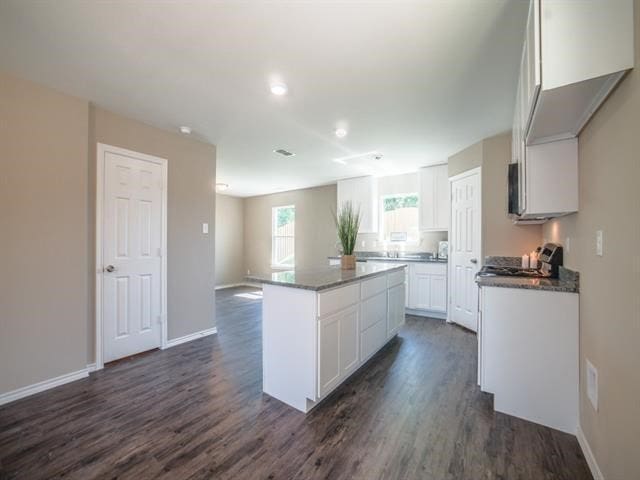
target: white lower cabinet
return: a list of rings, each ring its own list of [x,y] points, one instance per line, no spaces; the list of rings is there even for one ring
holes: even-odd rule
[[[359,315],[358,306],[354,305],[346,309],[323,318],[318,321],[318,390],[321,397],[329,392],[339,383],[343,376],[348,374],[358,366],[359,357],[358,353],[359,347]]]
[[[405,321],[404,309],[405,295],[405,287],[404,282],[389,289],[388,298],[387,332],[387,335],[390,337],[396,334]]]
[[[578,423],[579,383],[579,294],[573,293],[482,286],[480,290],[479,345],[478,351],[479,381],[482,391],[494,394],[494,410],[502,412],[575,435]]]
[[[447,309],[447,264],[443,263],[415,263],[410,265],[409,272],[409,295],[408,308],[430,312],[442,313],[446,313]]]

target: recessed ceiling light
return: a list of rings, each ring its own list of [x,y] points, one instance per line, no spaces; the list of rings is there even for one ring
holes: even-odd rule
[[[286,94],[288,92],[288,88],[287,85],[281,82],[275,82],[270,85],[270,89],[273,95],[282,96]]]
[[[225,183],[216,183],[216,190],[217,192],[221,192],[226,191],[229,187],[229,185]]]
[[[180,125],[179,130],[182,134],[189,135],[193,132],[192,131],[191,127],[185,126],[181,126]]]
[[[344,138],[347,134],[347,130],[343,128],[337,128],[335,131],[335,133],[336,137],[340,138]]]

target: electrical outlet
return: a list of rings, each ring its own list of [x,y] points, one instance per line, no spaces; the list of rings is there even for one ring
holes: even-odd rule
[[[202,226],[202,233],[204,234],[208,234],[209,232],[209,224],[207,223],[203,223]]]
[[[361,243],[361,247],[364,248],[365,248],[365,244],[366,244],[365,240],[362,240]]]
[[[570,237],[566,237],[565,242],[565,246],[564,246],[566,253],[570,253],[571,247],[571,241]]]
[[[248,275],[252,274],[250,273],[250,269],[247,269],[247,275]]]
[[[598,372],[595,366],[587,359],[585,359],[586,363],[586,384],[587,396],[594,409],[598,412]]]
[[[599,256],[603,256],[603,231],[601,230],[597,230],[596,233],[596,255]]]

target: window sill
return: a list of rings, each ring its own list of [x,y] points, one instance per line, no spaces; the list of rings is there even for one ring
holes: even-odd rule
[[[275,270],[291,270],[295,269],[295,265],[276,265],[272,264],[270,267]]]

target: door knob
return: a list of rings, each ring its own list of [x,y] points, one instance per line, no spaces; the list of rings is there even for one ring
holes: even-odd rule
[[[108,265],[105,269],[105,271],[110,273],[115,271],[116,269],[117,268],[113,265]]]
[[[470,258],[470,262],[474,264],[478,264],[476,263],[478,262],[476,258],[472,258],[471,260]]]

